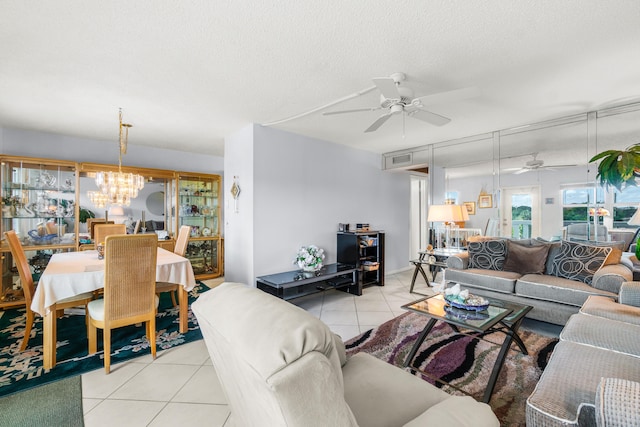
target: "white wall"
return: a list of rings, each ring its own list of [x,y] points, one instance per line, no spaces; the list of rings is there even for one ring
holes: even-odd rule
[[[248,271],[236,271],[236,265],[247,270],[253,257],[253,271],[256,276],[297,269],[291,262],[300,245],[316,244],[326,250],[326,263],[336,262],[336,235],[339,223],[369,223],[372,228],[386,231],[386,272],[393,272],[407,267],[409,258],[409,215],[410,181],[409,175],[381,171],[381,155],[353,149],[337,144],[256,125],[253,128],[253,157],[247,148],[250,132],[246,129],[225,141],[225,190],[227,194],[234,175],[239,175],[242,188],[239,204],[239,213],[230,218],[229,207],[225,206],[226,218],[225,271],[227,280],[250,276]],[[234,247],[237,239],[244,240],[253,229],[253,253],[248,252],[249,242],[244,242],[243,247]],[[243,177],[251,162],[253,162],[253,179]],[[244,212],[250,208],[245,198],[253,197],[253,215]],[[255,285],[254,276],[243,281]]]
[[[64,160],[110,164],[118,165],[118,143],[116,138],[112,141],[98,140],[48,133],[7,128],[0,128],[2,135],[0,139],[0,150],[1,154]],[[127,154],[123,156],[122,162],[124,166],[133,166],[215,174],[222,174],[224,162],[222,157],[206,155],[181,151],[149,147],[135,144],[135,131],[130,131]],[[178,141],[175,146],[180,146]]]
[[[254,183],[254,126],[250,125],[225,139],[224,176],[223,184],[224,204],[224,260],[225,280],[249,284],[255,283],[254,276],[254,196],[255,192]],[[237,200],[233,200],[230,191],[234,181],[234,177],[238,177],[238,182],[241,191]]]

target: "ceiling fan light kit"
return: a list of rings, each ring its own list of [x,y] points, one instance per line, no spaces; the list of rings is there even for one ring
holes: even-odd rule
[[[386,110],[384,114],[374,121],[364,132],[366,133],[375,131],[383,125],[393,115],[404,113],[409,117],[437,126],[443,126],[450,122],[450,118],[432,112],[425,109],[425,103],[447,101],[449,97],[453,100],[466,98],[477,95],[477,90],[470,88],[461,89],[418,97],[414,97],[414,92],[410,87],[400,85],[406,80],[406,74],[399,72],[387,77],[372,78],[373,82],[380,93],[380,105],[376,107],[327,112],[322,115],[332,115],[367,111]]]

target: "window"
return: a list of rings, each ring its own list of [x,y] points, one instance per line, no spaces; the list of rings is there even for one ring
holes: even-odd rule
[[[575,223],[586,222],[590,219],[588,215],[588,209],[596,204],[601,206],[605,204],[605,193],[602,187],[586,186],[578,186],[569,188],[565,188],[562,192],[563,208],[563,226]],[[602,223],[602,217],[599,217],[599,223]]]
[[[615,189],[614,195],[613,216],[613,228],[635,228],[636,226],[629,225],[627,222],[631,218],[638,208],[640,204],[640,187],[625,187],[622,193]]]

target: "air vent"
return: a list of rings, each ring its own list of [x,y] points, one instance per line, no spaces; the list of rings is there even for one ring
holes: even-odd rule
[[[407,154],[400,155],[392,157],[392,164],[394,165],[398,165],[402,164],[411,163],[412,157],[411,153],[407,153]]]

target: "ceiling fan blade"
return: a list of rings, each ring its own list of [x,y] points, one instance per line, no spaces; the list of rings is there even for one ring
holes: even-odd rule
[[[465,88],[442,92],[424,96],[413,99],[414,104],[417,101],[423,105],[450,102],[476,97],[480,95],[480,91],[475,87],[469,87]]]
[[[381,126],[393,115],[392,113],[388,113],[381,116],[372,124],[364,131],[366,133],[375,131]]]
[[[438,126],[442,126],[450,122],[452,119],[424,110],[419,109],[407,113],[409,116],[428,123]]]
[[[530,171],[532,169],[523,168],[515,172],[513,173],[515,174],[520,174],[525,173]]]
[[[555,168],[559,168],[574,167],[579,165],[573,164],[566,164],[564,165],[555,165],[541,166],[541,168],[548,168],[550,169]]]
[[[366,108],[358,109],[346,110],[327,112],[323,113],[323,115],[332,115],[350,113],[354,112],[373,111],[379,110],[382,108],[378,107],[373,107],[375,108]]]
[[[401,96],[395,83],[393,79],[388,77],[381,78],[373,78],[373,82],[385,98],[390,99],[401,99]]]

